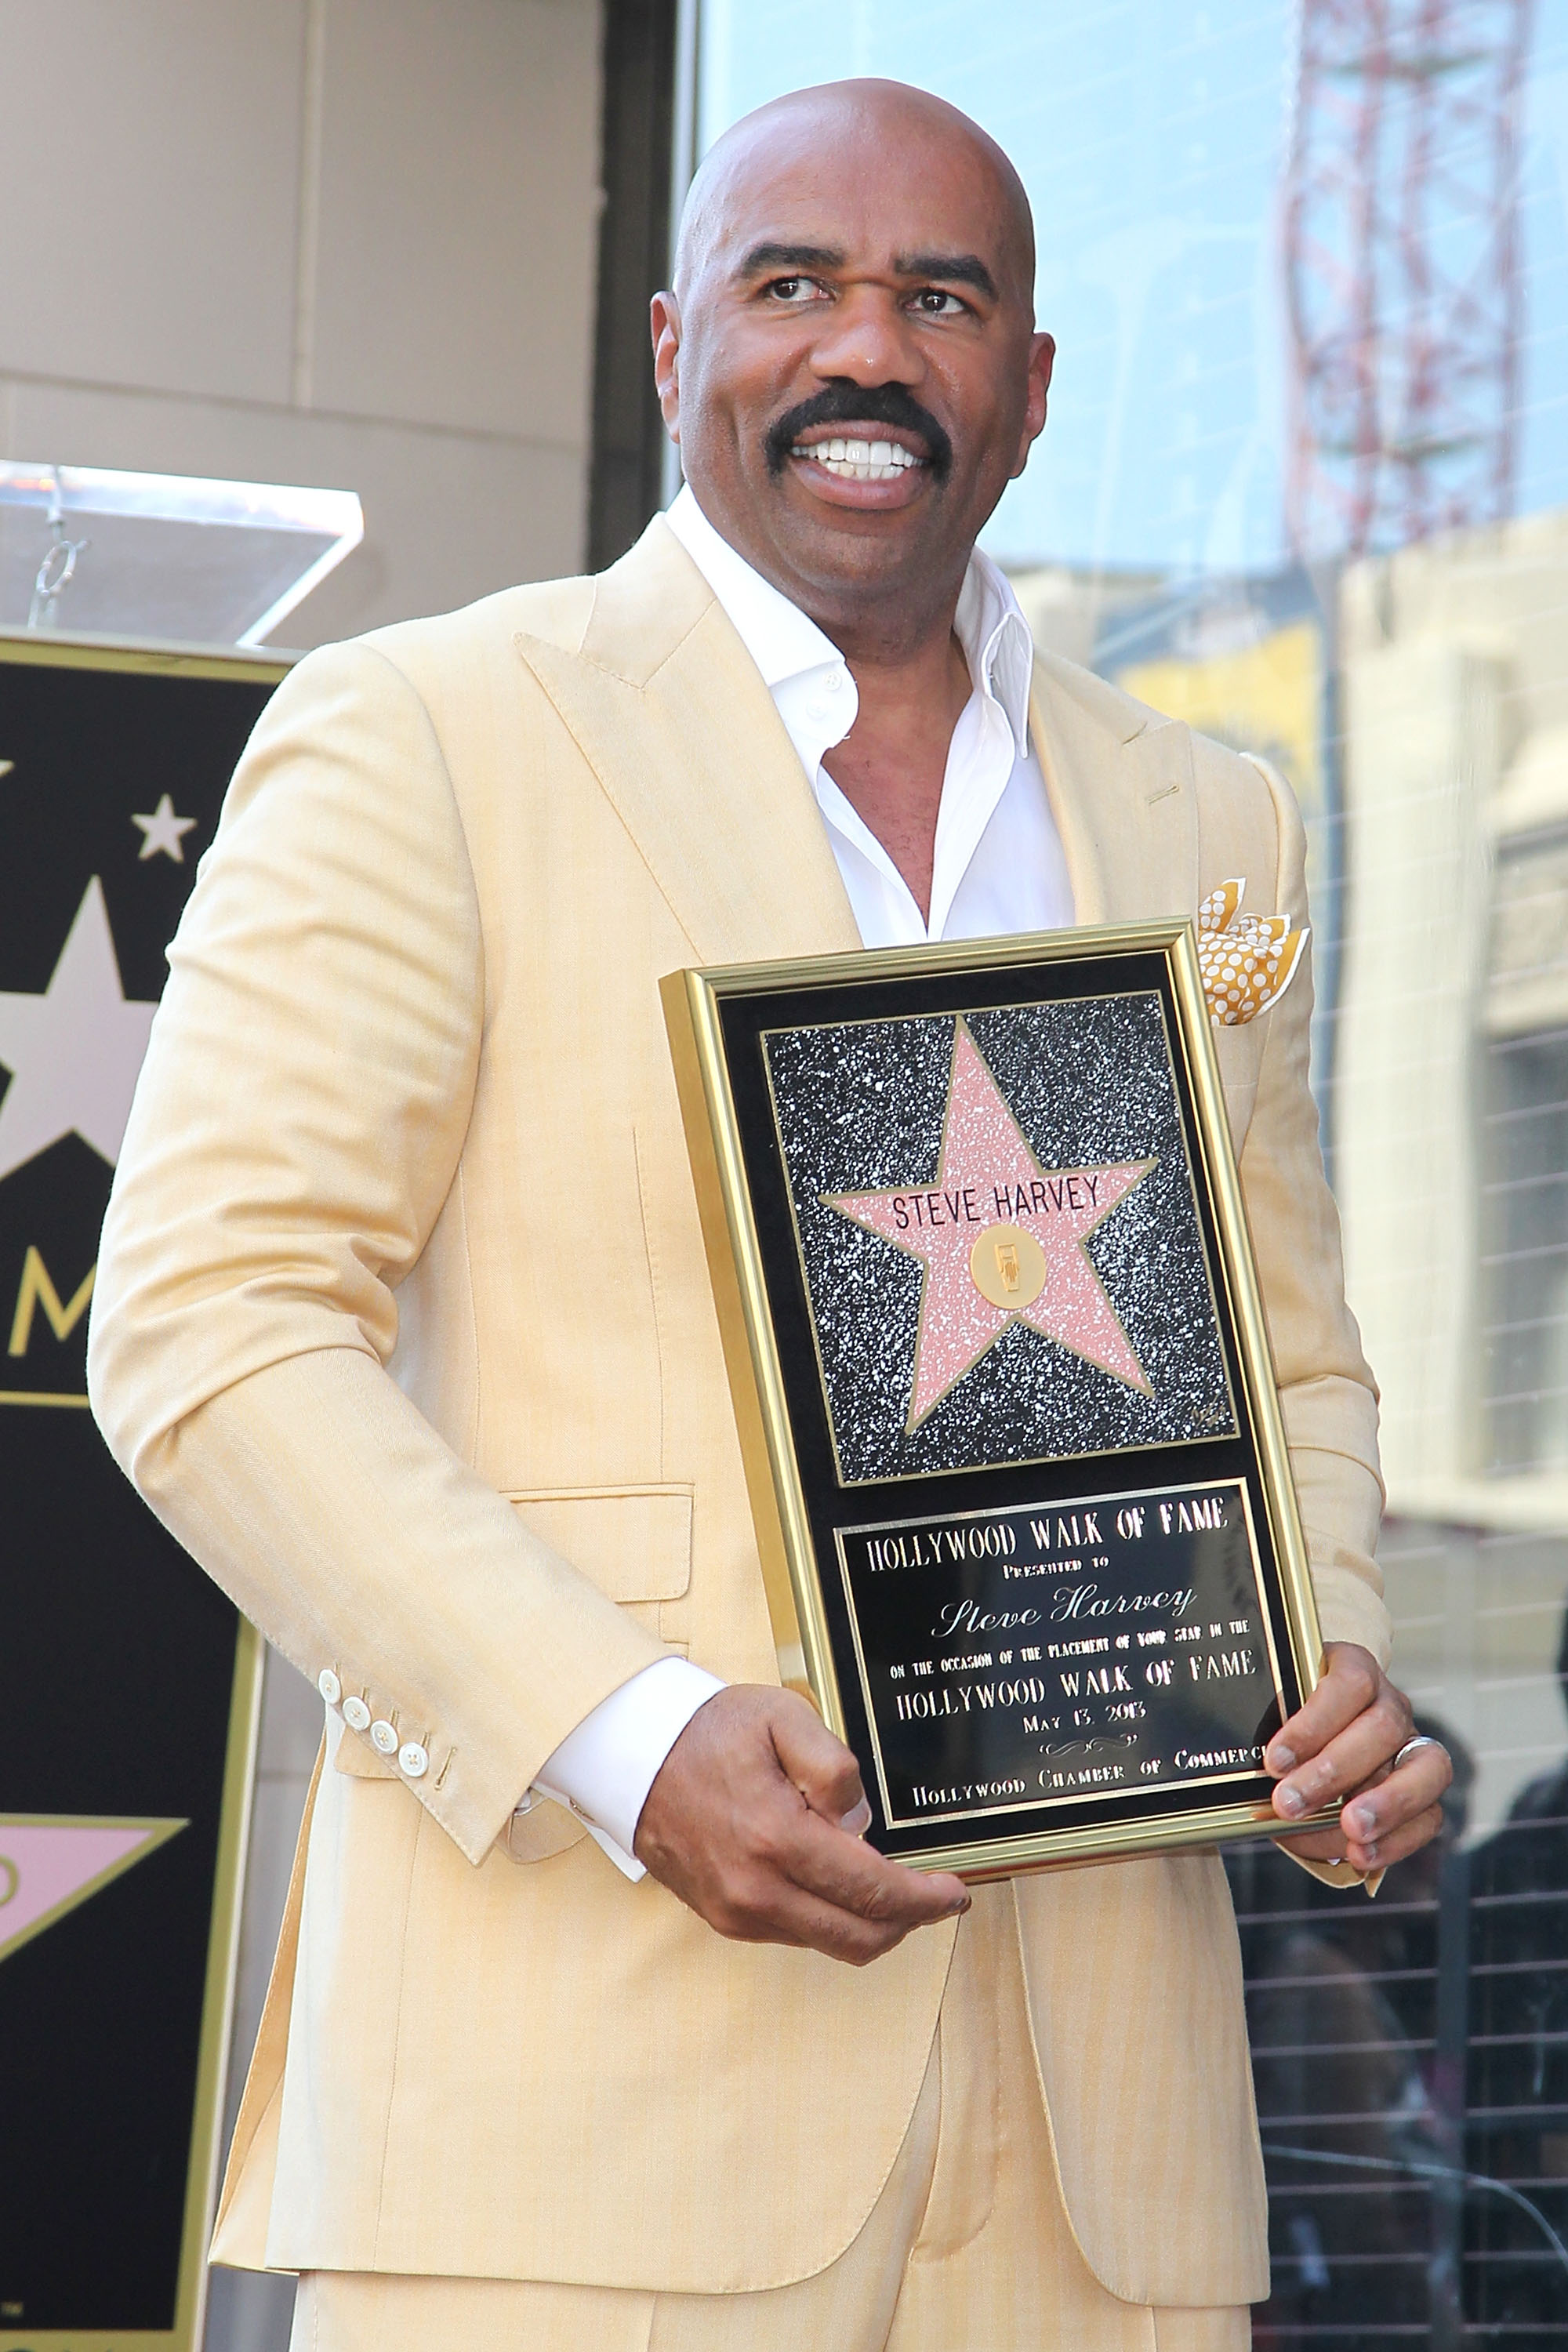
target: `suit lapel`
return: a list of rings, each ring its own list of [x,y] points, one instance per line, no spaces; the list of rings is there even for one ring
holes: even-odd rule
[[[1126,922],[1194,914],[1198,899],[1198,834],[1190,736],[1186,727],[1148,713],[1143,723],[1126,733],[1084,698],[1079,671],[1045,655],[1036,659],[1029,723],[1072,882],[1076,919],[1080,925]]]
[[[589,625],[577,649],[520,633],[515,643],[617,811],[701,961],[711,963],[855,949],[860,940],[815,795],[763,682],[706,582],[660,518],[628,555],[598,580]],[[1029,721],[1064,849],[1079,925],[1193,915],[1198,900],[1198,838],[1190,736],[1185,726],[1151,715],[1127,734],[1110,703],[1097,709],[1072,666],[1041,655],[1035,664]]]
[[[722,962],[855,948],[860,940],[816,798],[762,677],[706,583],[661,519],[656,519],[635,549],[596,583],[593,613],[580,649],[519,634],[517,648],[557,710],[616,810],[702,962]]]

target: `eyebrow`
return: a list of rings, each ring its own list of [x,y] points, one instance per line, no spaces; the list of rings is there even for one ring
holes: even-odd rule
[[[898,276],[908,278],[952,282],[971,286],[993,301],[999,300],[998,289],[990,270],[977,255],[924,252],[895,257],[892,268]],[[842,248],[771,241],[759,242],[745,253],[737,274],[747,278],[766,272],[831,270],[843,267],[847,257]]]
[[[999,299],[996,283],[984,261],[974,253],[954,255],[927,252],[894,257],[894,268],[899,276],[933,280],[945,280],[969,285],[994,301]]]
[[[831,269],[842,266],[846,257],[842,249],[807,245],[795,245],[773,241],[763,241],[751,247],[741,263],[739,274],[749,277],[766,270],[797,270]]]

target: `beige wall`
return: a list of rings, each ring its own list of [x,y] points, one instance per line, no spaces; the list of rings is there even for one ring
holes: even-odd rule
[[[365,542],[282,627],[287,643],[306,646],[582,563],[586,505],[598,168],[599,11],[595,0],[0,0],[0,456],[352,488],[362,495]]]

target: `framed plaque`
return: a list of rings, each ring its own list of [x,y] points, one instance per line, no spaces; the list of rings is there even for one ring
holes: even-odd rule
[[[1262,1748],[1318,1679],[1320,1635],[1200,970],[1190,927],[1166,922],[670,974],[665,1006],[783,1680],[809,1696],[861,1763],[877,1848],[908,1864],[984,1878],[1048,1864],[1278,1832]]]

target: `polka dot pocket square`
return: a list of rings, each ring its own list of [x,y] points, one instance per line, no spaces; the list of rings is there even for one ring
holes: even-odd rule
[[[1253,1020],[1280,996],[1295,974],[1310,932],[1306,927],[1291,931],[1286,918],[1240,912],[1246,881],[1233,878],[1219,885],[1204,898],[1197,912],[1197,946],[1200,969],[1213,1022],[1217,1025],[1239,1025]]]

